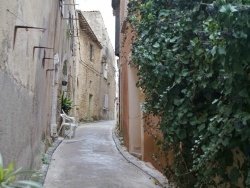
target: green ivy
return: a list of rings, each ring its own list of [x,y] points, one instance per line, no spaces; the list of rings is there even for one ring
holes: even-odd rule
[[[161,129],[166,143],[175,148],[174,178],[179,187],[207,187],[213,185],[221,185],[225,183],[231,187],[237,186],[239,178],[243,178],[245,187],[250,186],[250,101],[249,97],[250,93],[250,0],[154,0],[130,0],[128,7],[129,12],[128,20],[138,35],[132,46],[132,59],[138,70],[139,80],[137,84],[145,93],[146,97],[143,108],[148,113],[158,116],[161,121]],[[244,155],[241,162],[236,160],[239,154]],[[232,152],[238,150],[237,156]]]

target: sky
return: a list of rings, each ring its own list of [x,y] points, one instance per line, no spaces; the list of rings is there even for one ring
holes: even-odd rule
[[[115,18],[113,15],[113,10],[111,5],[111,1],[113,0],[76,0],[76,4],[80,4],[76,6],[76,10],[77,9],[84,11],[92,11],[99,10],[101,13],[106,27],[113,47],[115,46]]]

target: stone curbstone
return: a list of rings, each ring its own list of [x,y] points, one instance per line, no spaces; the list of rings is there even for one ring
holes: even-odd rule
[[[48,161],[47,164],[43,164],[40,171],[41,171],[41,176],[39,182],[39,183],[43,185],[45,181],[46,176],[50,165],[51,159],[52,161],[52,156],[54,152],[60,144],[64,139],[66,137],[59,137],[55,140],[57,141],[54,141],[51,147],[49,147],[45,155],[45,157],[46,157]]]
[[[160,172],[153,167],[151,163],[146,163],[143,161],[130,154],[124,146],[121,146],[120,141],[117,137],[115,133],[115,128],[113,128],[112,133],[112,137],[118,150],[125,159],[132,164],[138,168],[143,171],[153,179],[154,179],[155,184],[158,184],[160,187],[165,188],[174,188],[174,186],[170,184],[166,177]]]

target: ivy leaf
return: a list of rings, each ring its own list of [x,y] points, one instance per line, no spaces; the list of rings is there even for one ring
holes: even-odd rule
[[[218,50],[219,54],[222,55],[226,55],[226,52],[225,47],[219,47]]]
[[[182,88],[181,93],[185,94],[187,91],[187,89],[183,89]]]
[[[221,7],[219,11],[223,13],[224,13],[228,10],[227,9],[225,6],[221,6]]]
[[[154,43],[153,47],[155,48],[159,48],[160,46],[161,45],[157,42],[155,43]]]
[[[176,106],[180,106],[180,104],[185,100],[183,99],[176,99],[175,98],[174,103]]]
[[[190,40],[190,44],[193,46],[197,46],[195,45],[197,44],[199,40],[198,37],[196,37],[192,40]]]
[[[223,13],[226,13],[237,12],[237,11],[236,7],[229,4],[221,6],[221,7],[219,11]]]
[[[213,57],[216,53],[217,46],[215,46],[211,49],[210,53],[211,51],[211,53]]]
[[[224,138],[222,141],[222,145],[226,147],[227,146],[229,145],[229,139],[228,138]]]
[[[211,103],[213,104],[217,103],[219,100],[220,99],[216,99]]]
[[[202,48],[201,50],[200,48],[197,52],[196,50],[196,55],[198,56],[202,54],[203,52]]]
[[[215,81],[211,83],[212,88],[214,89],[218,89],[219,85],[219,82]]]
[[[246,98],[250,97],[249,96],[246,89],[244,89],[239,92],[239,96]]]
[[[205,124],[203,124],[199,126],[198,127],[199,132],[200,132],[205,128]]]
[[[181,38],[179,37],[172,37],[174,38],[170,39],[171,44],[172,43]]]
[[[183,75],[184,77],[188,75],[189,73],[190,72],[186,71],[182,73],[182,77]]]
[[[167,10],[161,10],[159,14],[159,18],[164,17],[170,16],[169,15],[169,11]]]
[[[185,139],[187,135],[186,134],[186,130],[185,129],[181,129],[178,131],[178,135],[177,135],[180,140],[181,140]]]
[[[215,35],[213,34],[212,33],[209,37],[209,39],[214,40],[215,39]]]
[[[207,129],[214,134],[217,134],[219,131],[216,127],[212,126],[211,126]]]

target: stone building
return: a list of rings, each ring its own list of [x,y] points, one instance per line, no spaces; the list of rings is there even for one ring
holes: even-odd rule
[[[138,82],[137,69],[133,65],[131,58],[131,46],[133,37],[135,37],[135,33],[132,29],[130,25],[126,20],[127,14],[127,8],[128,0],[112,0],[112,5],[116,19],[116,31],[115,54],[119,59],[118,63],[119,73],[119,106],[120,111],[119,128],[124,140],[124,143],[130,153],[138,157],[147,162],[151,162],[157,169],[163,172],[163,168],[165,163],[165,157],[161,155],[161,151],[157,144],[155,138],[157,137],[161,140],[161,134],[158,130],[151,131],[152,126],[153,127],[157,125],[157,118],[151,116],[143,113],[140,107],[144,99],[144,95],[142,91],[136,87],[137,80]],[[148,121],[151,122],[151,128],[146,126]],[[159,162],[161,163],[159,166]]]
[[[76,85],[77,91],[74,98],[75,104],[75,113],[77,118],[81,121],[85,121],[114,119],[114,105],[116,85],[115,78],[116,69],[115,68],[115,57],[113,48],[110,41],[100,12],[96,11],[85,12],[83,11],[77,11],[79,20],[79,37],[76,45],[78,56],[77,54],[76,77]]]
[[[74,89],[70,79],[74,77],[73,73],[73,69],[75,65],[74,48],[74,29],[76,13],[74,4],[76,0],[66,0],[48,1],[34,0],[30,1],[22,0],[9,0],[7,1],[2,1],[0,7],[0,41],[1,45],[0,52],[0,104],[1,108],[0,117],[0,151],[3,156],[5,165],[11,161],[15,162],[18,168],[21,166],[27,169],[31,169],[38,168],[41,163],[41,157],[44,150],[44,145],[51,136],[57,136],[57,129],[59,125],[60,118],[59,114],[61,110],[60,101],[62,90],[68,91],[68,96],[72,96]],[[63,90],[62,85],[63,79],[69,83]],[[62,76],[64,67],[64,77]]]

